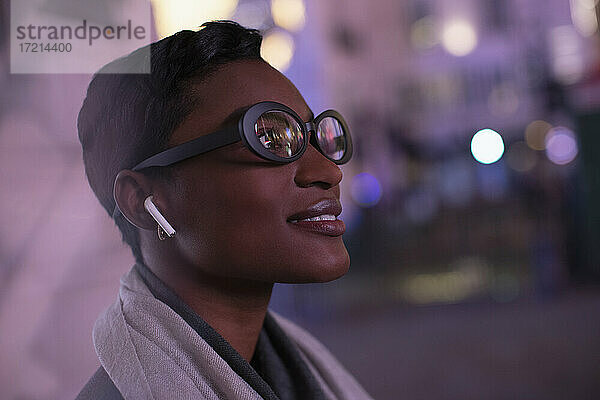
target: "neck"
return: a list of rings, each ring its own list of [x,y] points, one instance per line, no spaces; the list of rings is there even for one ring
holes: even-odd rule
[[[254,353],[267,310],[273,286],[273,283],[227,278],[197,272],[192,278],[189,273],[185,274],[176,274],[174,269],[158,269],[152,268],[153,272],[170,287],[174,290],[177,295],[226,340],[249,363]]]

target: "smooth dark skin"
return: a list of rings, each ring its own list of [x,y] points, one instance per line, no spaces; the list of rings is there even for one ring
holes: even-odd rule
[[[333,237],[300,230],[287,221],[288,217],[305,209],[322,199],[339,199],[342,174],[339,168],[310,145],[300,159],[290,164],[277,164],[261,159],[239,142],[173,165],[174,177],[172,182],[154,180],[138,172],[121,171],[116,179],[115,194],[119,207],[127,218],[140,229],[141,250],[147,266],[218,332],[248,361],[252,358],[267,309],[274,282],[298,283],[331,281],[345,274],[349,266],[349,257],[341,237]],[[300,93],[287,78],[262,60],[232,62],[223,66],[202,82],[195,84],[199,105],[173,133],[169,145],[174,146],[219,129],[236,110],[263,101],[276,101],[287,105],[307,122],[313,115]],[[156,232],[157,224],[144,209],[143,201],[152,194],[154,203],[177,232],[175,236],[160,242]]]

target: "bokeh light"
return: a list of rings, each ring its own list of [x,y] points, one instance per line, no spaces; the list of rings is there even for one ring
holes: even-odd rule
[[[305,24],[306,12],[303,0],[271,0],[271,13],[274,23],[280,27],[292,32],[297,31],[303,28]]]
[[[362,173],[355,175],[352,181],[351,190],[352,200],[362,207],[370,207],[375,205],[380,201],[382,194],[382,188],[377,178],[368,173]]]
[[[437,22],[433,16],[426,16],[414,22],[411,27],[410,34],[410,39],[411,43],[414,48],[423,50],[431,48],[438,44],[439,40],[437,32]]]
[[[571,0],[570,3],[571,18],[574,26],[580,34],[586,37],[591,36],[598,31],[598,19],[595,8],[598,4],[599,0]]]
[[[552,67],[554,75],[559,82],[565,84],[572,84],[578,81],[582,76],[584,72],[584,63],[581,40],[574,27],[570,25],[566,25],[553,28],[549,31],[550,47],[552,58]]]
[[[197,30],[202,23],[212,20],[230,19],[234,12],[239,0],[151,0],[155,17],[156,28],[159,37],[163,38],[184,29]]]
[[[418,304],[447,303],[453,303],[461,301],[475,295],[481,295],[486,289],[489,272],[489,268],[485,262],[477,257],[466,257],[454,263],[456,269],[444,272],[426,273],[415,274],[406,276],[399,288],[399,295],[411,303]]]
[[[536,165],[537,161],[537,156],[536,152],[529,147],[524,141],[518,141],[511,144],[508,148],[506,155],[506,161],[509,166],[514,170],[520,172],[525,172],[530,170]]]
[[[268,4],[263,2],[244,2],[239,4],[234,15],[234,20],[243,26],[256,29],[262,30],[267,28],[270,21],[270,12]]]
[[[474,135],[471,141],[471,152],[475,160],[483,164],[490,164],[499,160],[502,156],[504,152],[504,143],[500,134],[491,129],[482,129]]]
[[[545,121],[541,120],[535,120],[529,124],[526,128],[525,133],[525,139],[527,144],[531,149],[538,150],[545,150],[545,139],[547,134],[552,127],[552,125]]]
[[[469,21],[461,19],[454,19],[446,23],[442,31],[442,46],[451,54],[457,56],[464,56],[470,53],[475,49],[478,40],[476,31],[472,24]]]
[[[546,154],[549,160],[558,165],[564,165],[569,163],[574,160],[577,155],[578,151],[577,141],[574,132],[567,128],[561,126],[550,129],[546,138]]]
[[[287,32],[280,30],[275,30],[266,34],[263,39],[261,47],[261,57],[267,61],[272,66],[282,72],[284,72],[289,66],[293,57],[294,51],[294,42],[292,36]]]

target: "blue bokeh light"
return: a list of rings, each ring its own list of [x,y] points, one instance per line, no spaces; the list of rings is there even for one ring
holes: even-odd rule
[[[353,177],[351,191],[352,198],[360,207],[371,207],[377,204],[380,200],[382,196],[382,188],[380,183],[376,177],[368,173],[361,173]]]

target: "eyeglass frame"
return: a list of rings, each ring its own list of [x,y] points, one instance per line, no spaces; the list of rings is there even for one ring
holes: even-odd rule
[[[326,110],[310,121],[305,122],[290,108],[280,103],[269,101],[255,103],[244,111],[236,126],[232,125],[165,150],[146,159],[132,168],[133,172],[146,168],[168,166],[184,160],[242,140],[245,146],[258,156],[274,162],[285,163],[290,163],[300,158],[308,146],[308,142],[313,145],[327,158],[336,164],[341,165],[350,160],[353,150],[351,136],[346,123],[342,116],[335,110]],[[278,156],[267,149],[260,142],[254,130],[254,125],[260,116],[269,111],[282,111],[291,115],[298,123],[304,136],[309,136],[309,141],[304,140],[302,149],[294,156],[287,158]],[[346,149],[343,157],[338,160],[328,157],[320,147],[316,135],[310,135],[311,131],[316,133],[319,124],[325,117],[332,117],[340,123],[346,142]]]

